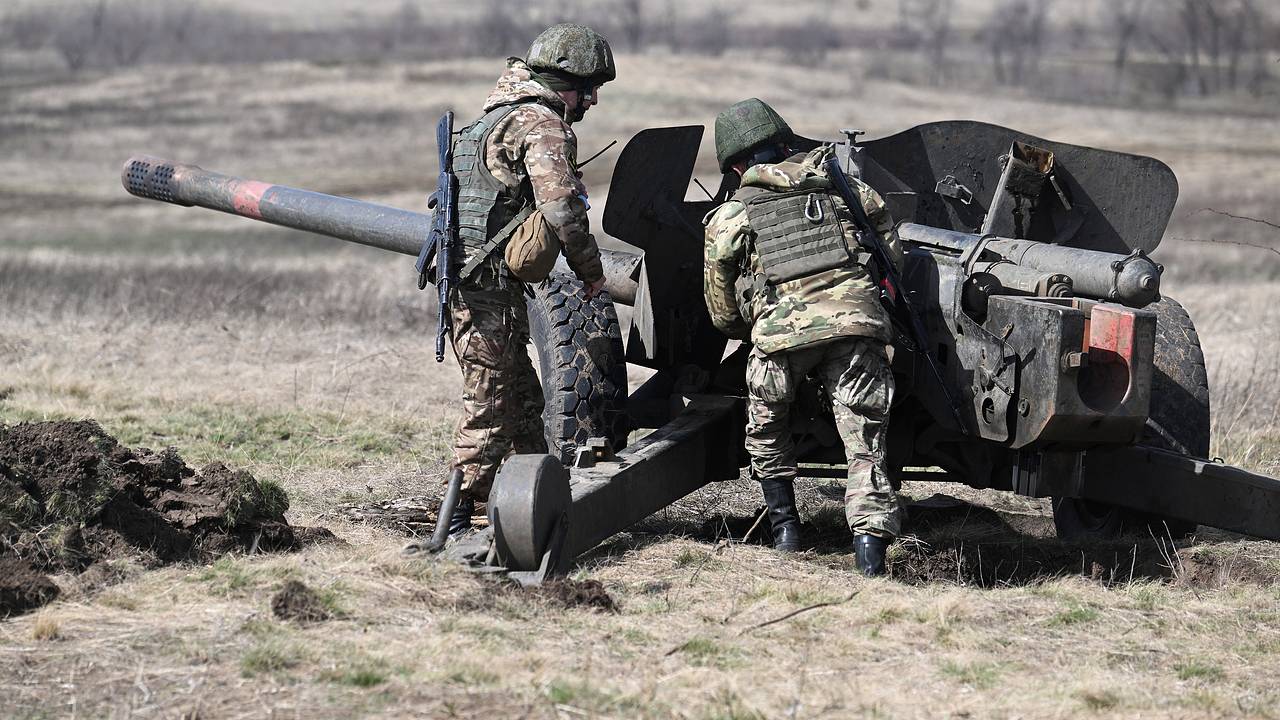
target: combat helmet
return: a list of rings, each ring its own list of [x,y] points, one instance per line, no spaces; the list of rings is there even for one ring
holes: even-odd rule
[[[579,80],[578,85],[589,88],[616,79],[616,69],[610,45],[604,37],[590,27],[574,23],[561,23],[548,28],[535,38],[529,50],[526,61],[532,69],[541,73],[570,76]]]
[[[727,173],[735,162],[746,158],[754,151],[766,146],[788,142],[794,137],[793,131],[782,117],[768,104],[757,98],[751,98],[736,103],[717,115],[715,126],[715,138],[717,158],[721,171]]]

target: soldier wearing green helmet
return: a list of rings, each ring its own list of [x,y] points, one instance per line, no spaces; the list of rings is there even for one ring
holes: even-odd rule
[[[461,476],[461,498],[449,522],[449,535],[456,535],[470,528],[475,502],[486,500],[499,464],[510,453],[545,453],[542,391],[526,349],[529,337],[524,285],[505,262],[503,245],[522,222],[539,222],[535,209],[558,240],[568,266],[581,281],[588,299],[603,287],[603,273],[598,246],[588,227],[586,190],[577,171],[577,139],[571,126],[599,101],[599,86],[617,76],[608,40],[587,26],[568,23],[549,27],[534,40],[526,58],[508,58],[507,67],[483,105],[483,115],[459,133],[453,147],[453,168],[458,186],[459,281],[450,299],[454,349],[463,377],[463,413],[454,439],[454,477]]]
[[[740,190],[706,217],[704,294],[713,323],[729,336],[754,344],[747,366],[748,406],[747,443],[753,477],[762,484],[776,549],[798,551],[802,543],[793,482],[797,471],[789,414],[798,386],[809,376],[820,380],[831,404],[848,461],[846,518],[853,533],[858,568],[867,575],[884,574],[886,546],[900,532],[902,511],[886,466],[883,448],[894,383],[887,353],[891,325],[868,266],[871,261],[856,239],[853,217],[826,175],[824,164],[833,149],[827,145],[808,153],[793,153],[794,135],[786,121],[764,101],[754,98],[738,102],[718,115],[715,128],[717,156],[722,172],[740,175]],[[882,198],[867,185],[851,177],[871,224],[900,268],[901,248]]]

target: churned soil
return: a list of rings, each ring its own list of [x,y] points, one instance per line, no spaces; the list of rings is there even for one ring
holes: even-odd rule
[[[619,609],[613,597],[609,594],[600,581],[591,579],[583,580],[576,580],[569,578],[557,578],[546,582],[533,589],[548,599],[567,608],[583,608],[612,613],[617,613]]]
[[[17,424],[0,428],[0,583],[0,617],[21,612],[55,598],[58,589],[45,574],[60,572],[81,572],[101,561],[131,557],[148,568],[183,561],[206,562],[232,551],[291,551],[310,541],[333,538],[324,528],[292,528],[284,517],[289,502],[283,490],[273,483],[261,483],[247,472],[232,470],[217,462],[194,471],[172,448],[159,452],[122,446],[93,420]]]
[[[291,620],[303,623],[319,622],[330,619],[331,614],[319,594],[307,585],[297,580],[290,580],[271,598],[271,606],[274,616],[282,620]]]
[[[31,565],[16,557],[0,557],[0,617],[21,613],[48,603],[58,596],[59,588],[44,574],[34,569]]]

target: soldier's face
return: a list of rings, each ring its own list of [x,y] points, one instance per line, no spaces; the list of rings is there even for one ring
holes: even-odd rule
[[[561,98],[565,101],[569,122],[576,122],[583,119],[587,109],[599,103],[600,86],[594,86],[589,94],[576,90],[560,91]]]

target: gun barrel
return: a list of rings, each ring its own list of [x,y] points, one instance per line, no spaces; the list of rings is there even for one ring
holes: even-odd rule
[[[429,213],[420,213],[343,197],[235,177],[205,170],[195,165],[178,163],[140,154],[125,161],[121,177],[124,188],[135,196],[189,207],[195,206],[233,214],[281,226],[315,233],[402,254],[417,256],[431,229],[432,218]],[[600,248],[606,276],[605,288],[616,302],[631,305],[635,299],[640,255]]]
[[[430,230],[431,215],[294,188],[239,178],[208,171],[194,165],[176,163],[148,156],[136,156],[126,161],[122,174],[122,182],[126,190],[135,196],[186,206],[198,206],[409,255],[417,255]]]

